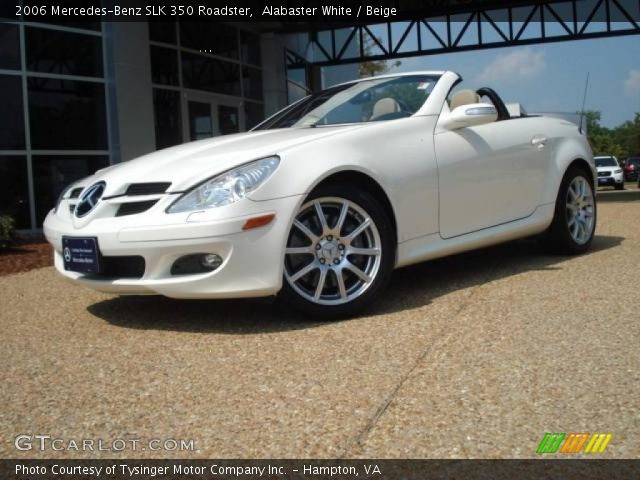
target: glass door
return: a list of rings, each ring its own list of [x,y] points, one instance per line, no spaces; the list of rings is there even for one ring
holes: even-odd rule
[[[186,115],[184,116],[186,125],[184,129],[185,135],[185,141],[194,141],[221,135],[225,135],[240,132],[243,128],[243,120],[241,117],[240,101],[236,101],[211,95],[207,95],[187,93],[184,106]]]

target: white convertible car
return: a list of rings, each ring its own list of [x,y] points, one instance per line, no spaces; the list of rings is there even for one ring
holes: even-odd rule
[[[512,116],[493,89],[459,90],[460,76],[450,71],[431,71],[374,77],[343,84],[309,96],[280,111],[249,132],[208,139],[173,147],[102,170],[68,187],[44,222],[44,233],[55,250],[55,267],[67,279],[99,290],[119,294],[158,294],[178,298],[223,298],[279,295],[290,304],[311,314],[333,317],[352,315],[382,295],[394,268],[538,233],[562,253],[583,253],[592,241],[596,224],[595,167],[589,144],[574,123],[541,116]]]

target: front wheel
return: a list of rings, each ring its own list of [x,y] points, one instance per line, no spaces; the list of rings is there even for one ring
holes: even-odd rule
[[[284,280],[281,295],[284,300],[295,308],[313,316],[331,318],[352,316],[371,304],[388,284],[395,261],[394,234],[389,216],[379,201],[367,191],[354,189],[345,185],[329,185],[318,189],[309,196],[296,215],[288,237],[285,251]]]
[[[561,183],[556,202],[554,218],[546,234],[546,243],[555,252],[565,254],[577,254],[584,253],[590,246],[593,240],[596,225],[597,209],[595,197],[590,179],[582,168],[572,167],[566,173]]]

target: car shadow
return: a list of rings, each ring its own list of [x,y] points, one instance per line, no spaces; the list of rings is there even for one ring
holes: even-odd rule
[[[243,334],[271,333],[322,327],[333,323],[310,318],[291,310],[272,299],[204,300],[177,300],[159,296],[123,296],[111,298],[91,305],[87,308],[89,313],[119,327],[137,329],[204,333]],[[547,254],[534,239],[525,239],[432,261],[400,269],[394,272],[391,284],[382,297],[366,315],[383,315],[421,307],[446,294],[529,271],[550,270],[559,269],[558,264],[575,257]],[[624,237],[596,235],[591,250],[584,255],[591,255],[620,245]]]

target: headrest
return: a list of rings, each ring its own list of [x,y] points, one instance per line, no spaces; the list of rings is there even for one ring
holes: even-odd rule
[[[460,106],[469,104],[480,103],[480,96],[474,91],[469,89],[467,90],[461,90],[456,93],[452,98],[450,104],[450,109],[452,110]]]

